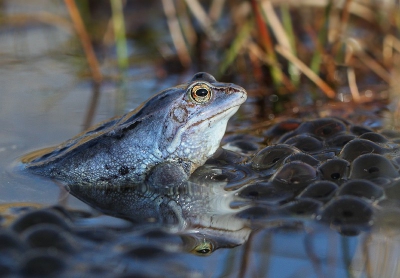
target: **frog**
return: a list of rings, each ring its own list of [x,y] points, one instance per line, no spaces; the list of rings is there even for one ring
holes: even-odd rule
[[[155,95],[135,109],[119,117],[115,117],[101,123],[56,146],[33,152],[22,158],[23,168],[28,172],[55,180],[66,184],[98,186],[108,185],[117,186],[125,186],[131,184],[142,184],[148,182],[169,184],[169,178],[174,182],[187,180],[191,174],[216,152],[225,133],[228,121],[237,111],[247,98],[246,90],[236,84],[218,82],[212,75],[205,72],[200,72],[195,74],[189,82],[166,89]]]

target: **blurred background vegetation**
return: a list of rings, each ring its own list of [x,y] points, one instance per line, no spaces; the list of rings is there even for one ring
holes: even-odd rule
[[[80,64],[79,77],[91,79],[99,86],[107,82],[116,82],[120,84],[139,77],[135,69],[150,66],[152,70],[147,72],[159,81],[174,76],[181,76],[182,82],[197,71],[208,71],[221,81],[238,83],[247,89],[250,96],[255,98],[266,109],[271,109],[263,116],[270,119],[282,111],[298,113],[302,107],[327,103],[346,103],[350,107],[366,103],[385,102],[390,103],[393,111],[393,125],[399,126],[398,88],[400,52],[400,12],[398,0],[304,0],[300,1],[256,0],[161,0],[133,1],[113,0],[107,1],[85,0],[53,0],[55,12],[39,11],[29,14],[2,14],[1,19],[4,26],[28,26],[34,23],[53,25],[73,32],[78,39],[68,45],[68,54],[72,62],[74,57],[84,57],[85,63]]]

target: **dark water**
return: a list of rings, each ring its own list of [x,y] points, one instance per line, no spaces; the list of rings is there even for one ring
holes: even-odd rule
[[[223,143],[225,148],[192,176],[190,181],[174,191],[150,191],[155,203],[165,205],[160,212],[155,205],[140,210],[148,201],[129,203],[130,197],[138,192],[149,193],[149,188],[115,190],[105,188],[89,191],[70,187],[73,193],[103,211],[121,216],[125,219],[105,215],[66,192],[63,188],[51,181],[23,174],[15,166],[19,158],[30,151],[60,143],[83,130],[93,93],[91,82],[78,78],[76,72],[86,67],[84,58],[68,55],[68,49],[74,48],[71,31],[51,25],[32,24],[4,30],[0,34],[0,79],[1,83],[0,106],[0,274],[26,275],[30,274],[69,277],[79,276],[126,277],[133,275],[147,277],[395,277],[399,270],[397,259],[399,251],[399,165],[398,136],[394,133],[372,133],[377,129],[387,127],[383,118],[372,117],[372,121],[355,119],[356,124],[331,118],[303,123],[297,120],[286,121],[272,129],[252,127],[244,115],[256,110],[251,98],[230,123],[229,132]],[[132,109],[156,92],[190,78],[181,76],[162,81],[153,79],[153,67],[143,66],[131,70],[122,87],[116,82],[104,82],[100,89],[100,98],[92,123],[97,122]],[[14,1],[4,5],[8,14],[31,13],[33,8],[24,2]],[[44,1],[34,4],[65,16],[65,11]],[[115,193],[121,202],[114,203],[106,198]],[[234,131],[244,127],[250,130],[243,135]],[[142,219],[142,223],[133,223],[125,218]]]

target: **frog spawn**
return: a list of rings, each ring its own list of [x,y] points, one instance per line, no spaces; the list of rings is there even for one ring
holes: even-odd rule
[[[229,206],[239,211],[235,216],[258,227],[273,222],[312,220],[330,225],[344,235],[355,235],[368,228],[373,224],[375,212],[385,206],[397,205],[400,198],[399,173],[400,159],[398,138],[389,133],[374,133],[368,129],[348,124],[336,119],[323,119],[302,124],[295,120],[272,127],[263,134],[268,138],[246,135],[237,135],[225,138],[223,147],[203,166],[193,173],[190,179],[197,184],[204,184],[211,189],[213,184],[224,187],[225,191],[236,196]],[[3,274],[23,276],[27,274],[70,277],[81,273],[91,276],[102,274],[115,277],[141,274],[148,277],[153,275],[154,263],[160,264],[163,270],[174,268],[185,277],[193,273],[179,263],[188,255],[192,261],[194,256],[183,253],[207,254],[218,248],[218,243],[204,237],[198,238],[191,236],[185,238],[158,230],[141,229],[131,223],[120,224],[116,230],[114,223],[111,228],[89,224],[97,215],[81,214],[56,207],[45,209],[26,211],[8,226],[5,219],[0,217],[0,269]],[[163,275],[167,277],[176,277],[176,270],[172,274],[167,271]],[[266,147],[261,144],[265,141],[272,141],[271,145]],[[194,202],[188,202],[194,211]]]
[[[15,219],[7,226],[0,218],[0,277],[7,277],[153,277],[160,277],[160,268],[163,272],[162,277],[201,277],[199,272],[184,265],[181,261],[196,260],[190,253],[202,256],[209,254],[217,247],[217,243],[197,235],[178,235],[165,232],[155,228],[146,227],[123,220],[109,218],[101,219],[98,215],[83,211],[70,210],[57,206],[39,209],[25,205],[24,207],[11,207],[4,212]]]
[[[327,224],[346,235],[355,235],[372,226],[374,221],[374,212],[381,209],[387,200],[399,195],[398,183],[400,179],[399,168],[400,163],[399,142],[394,138],[377,133],[365,127],[353,125],[343,120],[332,118],[325,118],[301,123],[296,120],[289,120],[273,126],[264,132],[267,138],[245,135],[242,143],[239,135],[224,140],[223,150],[200,169],[202,176],[207,176],[207,169],[212,169],[214,173],[218,172],[224,176],[225,190],[236,190],[236,199],[230,206],[243,209],[236,216],[258,223],[264,223],[277,218],[286,218],[313,219]],[[242,158],[229,156],[230,150],[241,154]],[[264,140],[273,143],[263,148],[260,142]],[[241,165],[237,165],[239,160]]]

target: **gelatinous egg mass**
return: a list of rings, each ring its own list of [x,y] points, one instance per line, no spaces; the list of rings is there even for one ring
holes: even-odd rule
[[[224,143],[230,147],[241,148],[240,153],[249,154],[252,150],[253,156],[247,155],[246,159],[237,159],[240,163],[233,165],[226,161],[219,166],[221,173],[227,170],[227,164],[232,166],[229,172],[237,172],[236,177],[241,177],[241,182],[236,178],[226,181],[225,187],[237,190],[236,197],[243,206],[248,206],[239,216],[248,219],[268,219],[272,217],[308,217],[327,224],[345,235],[355,235],[373,225],[374,215],[377,203],[400,193],[396,188],[400,186],[400,148],[398,136],[389,131],[376,131],[360,125],[354,125],[348,121],[337,118],[323,118],[309,121],[286,120],[277,124],[262,132],[266,137],[264,141],[268,144],[263,146],[262,142],[248,139],[246,143],[239,140],[237,136],[231,143],[228,139]],[[245,168],[249,169],[246,176],[242,174]]]
[[[0,232],[0,273],[8,277],[21,276],[50,277],[115,276],[115,266],[122,266],[123,277],[153,277],[152,267],[147,269],[140,266],[147,264],[163,268],[165,277],[176,277],[167,270],[179,270],[181,277],[192,277],[192,273],[182,263],[183,252],[189,255],[205,256],[220,248],[231,247],[243,244],[251,230],[282,228],[292,229],[299,225],[302,230],[311,231],[318,223],[347,236],[354,236],[368,230],[378,221],[382,221],[379,216],[385,207],[400,206],[400,135],[391,131],[376,131],[335,118],[326,118],[309,121],[287,120],[252,135],[233,134],[224,138],[220,149],[202,166],[191,175],[189,181],[183,180],[179,186],[165,184],[152,191],[143,184],[138,187],[106,188],[89,193],[87,189],[80,187],[82,200],[87,196],[96,201],[98,209],[102,208],[104,212],[138,221],[133,223],[121,219],[113,218],[122,227],[108,229],[108,218],[99,221],[97,213],[70,211],[60,207],[41,209],[25,207],[13,208],[13,213],[19,214],[4,227],[7,220],[0,217],[3,228]],[[190,229],[176,234],[148,226],[162,227],[179,223]],[[137,226],[142,218],[146,221],[144,228]],[[165,166],[162,171],[174,171]],[[174,262],[166,258],[180,258]],[[166,181],[171,173],[165,173]],[[398,219],[396,207],[394,218]]]

